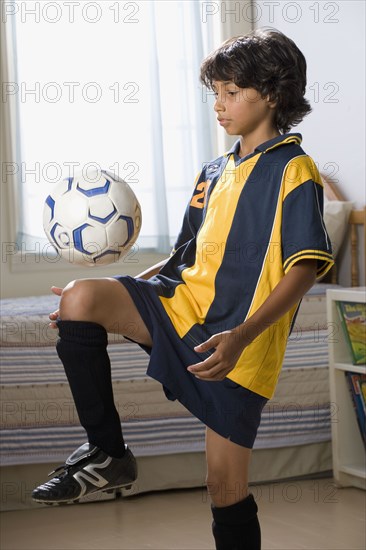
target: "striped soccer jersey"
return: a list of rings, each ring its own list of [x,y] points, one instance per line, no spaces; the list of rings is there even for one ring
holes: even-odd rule
[[[310,258],[318,260],[317,277],[322,277],[333,264],[331,246],[323,221],[323,186],[315,163],[301,148],[301,134],[293,133],[279,136],[258,146],[253,153],[243,158],[238,157],[239,140],[228,153],[204,166],[196,181],[194,191],[185,213],[182,227],[170,258],[159,274],[152,278],[162,306],[181,339],[192,347],[204,341],[214,334],[234,328],[248,319],[261,305],[292,266],[301,259]],[[282,364],[287,341],[298,309],[298,303],[289,312],[259,335],[243,352],[235,367],[227,376],[233,381],[267,398],[273,396]]]

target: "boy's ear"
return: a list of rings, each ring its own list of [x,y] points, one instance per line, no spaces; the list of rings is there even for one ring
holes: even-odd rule
[[[269,94],[266,98],[266,100],[270,109],[271,107],[272,109],[276,108],[277,104],[277,101],[275,100],[271,100]]]

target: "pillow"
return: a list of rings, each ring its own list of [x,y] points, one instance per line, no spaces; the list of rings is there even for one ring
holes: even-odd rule
[[[324,199],[324,221],[332,246],[334,259],[336,258],[347,231],[349,216],[354,204],[350,201],[331,201],[325,198]]]

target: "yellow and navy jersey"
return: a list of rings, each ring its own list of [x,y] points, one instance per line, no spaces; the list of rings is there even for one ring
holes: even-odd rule
[[[225,155],[205,165],[196,180],[193,193],[185,213],[181,230],[170,258],[159,274],[152,278],[161,303],[180,338],[192,347],[204,341],[212,335],[236,327],[251,317],[295,263],[306,258],[318,259],[318,277],[323,276],[333,264],[331,245],[323,221],[323,186],[315,163],[301,148],[301,134],[294,133],[279,136],[262,144],[251,154],[243,158],[238,156],[239,142]],[[245,348],[235,367],[227,376],[233,381],[267,398],[273,395],[281,367],[288,337],[298,308],[298,304],[277,322],[269,327]]]

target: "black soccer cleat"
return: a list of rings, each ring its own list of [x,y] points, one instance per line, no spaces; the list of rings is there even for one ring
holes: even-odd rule
[[[33,490],[32,497],[34,501],[46,504],[58,504],[75,502],[86,495],[100,491],[104,492],[124,487],[129,487],[137,479],[137,467],[136,460],[126,444],[126,452],[122,458],[114,458],[109,456],[103,451],[89,443],[85,443],[71,454],[66,461],[65,465],[61,466],[48,475],[62,471],[49,481]]]

